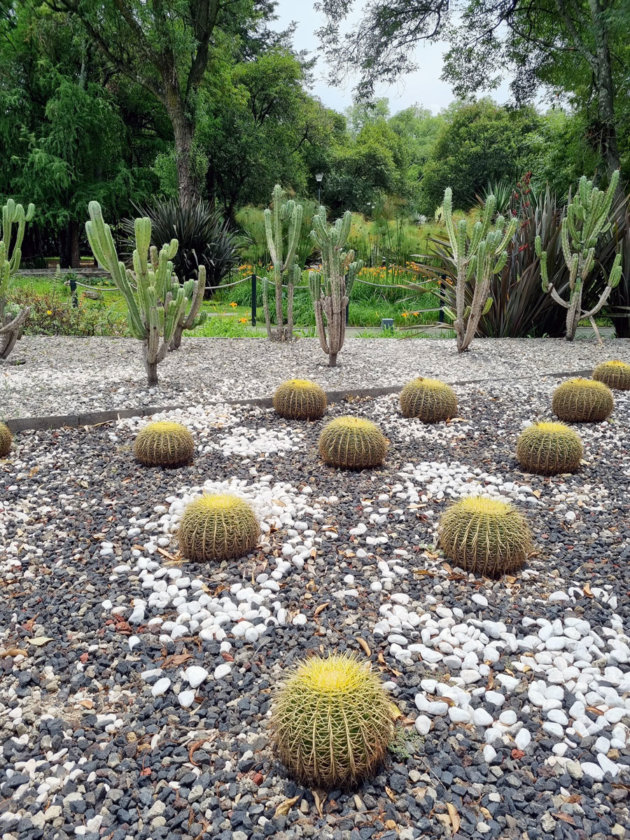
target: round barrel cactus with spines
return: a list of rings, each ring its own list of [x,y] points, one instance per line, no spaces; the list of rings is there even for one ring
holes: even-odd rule
[[[612,392],[604,383],[593,380],[580,378],[574,378],[563,383],[555,390],[552,400],[552,409],[555,415],[561,420],[572,423],[591,422],[602,422],[610,415],[614,407],[614,401]]]
[[[319,452],[324,462],[329,465],[349,469],[361,469],[379,466],[383,464],[387,451],[387,440],[377,425],[368,420],[349,416],[345,416],[334,419],[326,425],[321,434],[319,441]]]
[[[325,413],[327,406],[326,394],[320,386],[308,380],[292,379],[281,384],[274,393],[273,400],[273,406],[277,414],[288,419],[309,420],[320,419]]]
[[[300,664],[277,693],[272,712],[273,743],[280,759],[292,776],[301,784],[326,790],[351,788],[374,773],[382,762],[393,735],[392,715],[389,699],[378,677],[363,663],[348,655],[331,655],[325,658],[318,656]]]
[[[250,505],[241,498],[230,494],[212,495],[206,494],[188,505],[185,509],[180,524],[178,533],[180,549],[185,558],[196,561],[226,560],[244,556],[254,549],[257,543],[260,531],[258,522]]]
[[[182,425],[174,422],[160,421],[150,423],[140,430],[134,443],[134,454],[137,460],[146,466],[178,467],[191,463],[194,453],[194,441],[188,429]]]
[[[562,423],[548,422],[534,423],[522,432],[517,442],[516,456],[523,469],[529,472],[551,475],[553,474],[574,472],[579,468],[583,454],[583,448],[581,438],[574,430]]]
[[[400,405],[403,416],[407,418],[417,418],[426,423],[434,423],[450,419],[457,415],[457,397],[453,389],[448,385],[438,380],[419,377],[404,385],[400,395]]]
[[[478,575],[496,577],[516,571],[522,567],[532,547],[531,534],[525,518],[510,505],[501,501],[484,497],[468,497],[454,504],[445,511],[440,520],[439,529],[439,543],[445,555],[463,569]]]
[[[603,383],[607,386],[612,389],[625,391],[630,390],[630,364],[617,360],[613,360],[601,364],[596,367],[593,373],[593,379]]]
[[[0,457],[3,458],[7,457],[10,451],[12,444],[12,435],[10,430],[6,424],[0,422]]]

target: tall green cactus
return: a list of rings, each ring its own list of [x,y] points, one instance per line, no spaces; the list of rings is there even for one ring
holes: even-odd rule
[[[164,358],[172,343],[186,326],[195,320],[203,299],[205,283],[205,268],[200,266],[198,280],[190,279],[181,286],[173,272],[172,259],[177,252],[178,242],[174,238],[158,252],[156,247],[151,245],[151,222],[149,218],[137,218],[134,225],[136,244],[132,259],[133,271],[119,261],[110,227],[104,222],[100,205],[93,200],[89,205],[90,220],[86,224],[86,231],[91,248],[99,264],[109,271],[115,284],[124,295],[128,311],[128,322],[132,335],[143,342],[148,385],[158,385],[157,366]]]
[[[322,349],[329,357],[329,366],[336,366],[337,354],[342,349],[345,339],[346,313],[352,286],[363,265],[362,260],[354,261],[354,251],[344,252],[351,225],[351,214],[349,210],[331,226],[327,224],[325,208],[321,206],[313,218],[314,228],[311,232],[311,237],[321,251],[322,272],[314,271],[310,273],[309,286],[314,305],[317,329]]]
[[[487,196],[481,219],[474,224],[471,235],[465,218],[455,225],[452,214],[452,190],[447,188],[444,195],[443,216],[457,272],[456,293],[456,309],[454,327],[456,332],[458,353],[467,351],[476,333],[480,320],[489,310],[493,302],[489,294],[492,277],[501,271],[507,261],[507,246],[516,231],[517,219],[511,219],[507,224],[502,216],[498,216],[492,225],[493,218],[496,207],[496,199],[494,195]],[[465,306],[466,284],[473,279],[475,284],[471,306]]]
[[[21,258],[21,248],[24,236],[26,223],[31,221],[34,215],[35,209],[33,203],[29,204],[26,213],[22,204],[18,204],[10,198],[2,208],[2,238],[0,242],[0,359],[6,359],[14,347],[21,334],[25,322],[30,312],[28,307],[22,308],[9,304],[7,300],[9,278],[19,269]],[[13,231],[13,225],[17,225],[14,236]]]
[[[589,310],[583,310],[582,303],[584,286],[594,267],[595,259],[595,250],[599,237],[610,229],[613,220],[610,211],[619,180],[619,170],[613,172],[607,192],[595,188],[593,182],[582,176],[579,182],[577,193],[572,199],[569,194],[569,202],[561,224],[561,240],[564,259],[569,272],[569,300],[565,301],[549,280],[547,266],[547,252],[542,250],[540,237],[536,237],[535,248],[540,260],[542,286],[544,293],[550,293],[554,301],[567,309],[566,324],[566,340],[573,341],[580,320],[588,317],[600,343],[601,339],[594,317],[603,307],[612,291],[619,283],[622,272],[622,254],[618,253],[611,269],[607,283],[595,306]]]
[[[268,339],[279,341],[290,341],[293,337],[293,307],[294,285],[301,280],[301,270],[296,261],[296,253],[302,225],[303,207],[292,200],[285,201],[285,193],[280,185],[276,183],[272,195],[272,206],[264,211],[265,227],[268,248],[273,266],[273,282],[275,286],[276,329],[272,331],[269,304],[269,280],[263,277],[263,303]],[[284,324],[283,307],[283,289],[286,284],[287,292],[287,322]],[[284,230],[287,224],[287,256],[283,258]]]

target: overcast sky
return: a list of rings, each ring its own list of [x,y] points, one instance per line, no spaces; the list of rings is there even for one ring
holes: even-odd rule
[[[453,101],[454,97],[450,85],[440,80],[442,69],[442,57],[447,45],[440,43],[418,45],[415,54],[418,71],[400,78],[394,85],[379,85],[376,94],[390,99],[390,109],[392,114],[417,103],[435,113]],[[293,20],[297,22],[294,44],[296,50],[307,50],[313,54],[318,52],[318,39],[314,33],[323,22],[323,16],[313,10],[313,0],[278,0],[277,8],[278,20],[276,25],[280,29],[286,28]],[[327,80],[327,66],[321,57],[315,69],[315,84],[312,92],[327,106],[343,112],[352,102],[352,90],[356,80],[349,79],[343,87],[332,87]],[[508,99],[507,87],[493,92],[492,97],[499,103]],[[353,16],[358,18],[362,6],[367,4],[367,0],[355,0]]]

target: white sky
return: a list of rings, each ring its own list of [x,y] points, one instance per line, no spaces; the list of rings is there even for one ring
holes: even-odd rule
[[[450,85],[440,80],[442,69],[442,56],[446,49],[445,43],[423,43],[415,49],[415,59],[420,70],[402,77],[394,85],[377,85],[376,95],[387,97],[390,102],[390,110],[393,114],[416,103],[437,113],[455,99]],[[324,16],[313,9],[313,0],[278,0],[276,11],[278,18],[276,25],[278,29],[284,29],[293,21],[297,22],[294,43],[295,50],[307,50],[311,55],[319,53],[319,44],[315,31],[323,24]],[[352,102],[352,92],[356,79],[348,79],[342,87],[332,87],[327,80],[327,66],[321,55],[314,70],[315,83],[311,92],[327,106],[343,112]],[[509,98],[507,84],[492,93],[492,98],[502,104]],[[361,8],[367,4],[367,0],[355,0],[350,21],[359,17]]]

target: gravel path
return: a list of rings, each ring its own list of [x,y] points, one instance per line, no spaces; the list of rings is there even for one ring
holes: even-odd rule
[[[607,340],[602,348],[593,341],[568,342],[556,339],[530,340],[526,339],[476,340],[470,353],[457,355],[454,340],[426,340],[348,339],[339,357],[339,368],[329,369],[317,339],[302,339],[287,346],[254,339],[185,338],[179,351],[170,355],[159,366],[160,386],[155,389],[147,389],[139,342],[132,339],[45,337],[23,337],[8,362],[0,365],[0,416],[4,419],[32,416],[75,414],[89,411],[147,406],[205,404],[219,400],[270,396],[280,382],[291,377],[313,378],[327,390],[400,385],[416,375],[436,376],[448,382],[530,376],[545,373],[592,369],[598,363],[614,357],[630,363],[630,340]]]
[[[199,445],[194,465],[175,471],[141,469],[131,458],[131,444],[143,421],[132,419],[95,428],[22,433],[9,460],[0,463],[0,581],[0,836],[5,840],[62,840],[253,839],[406,840],[434,838],[596,840],[623,838],[630,822],[630,660],[628,578],[630,555],[630,394],[618,394],[610,422],[578,428],[586,447],[579,474],[544,478],[521,473],[512,454],[517,434],[530,420],[548,417],[553,380],[461,385],[459,418],[431,428],[400,417],[394,396],[332,406],[328,416],[354,412],[379,422],[392,444],[383,469],[348,474],[322,466],[315,445],[324,421],[305,425],[281,420],[268,410],[216,404],[171,414],[189,425]],[[380,773],[354,793],[336,791],[321,799],[289,780],[269,749],[267,724],[272,690],[290,666],[311,650],[349,650],[372,661],[400,711],[396,742]],[[450,499],[480,491],[511,500],[528,516],[537,546],[522,574],[495,582],[466,575],[446,562],[435,547],[437,520]],[[259,547],[247,558],[215,566],[178,563],[175,530],[185,502],[203,490],[233,489],[253,502],[263,527]],[[546,342],[544,359],[563,348],[553,365],[590,366],[607,352]],[[499,343],[479,343],[476,354],[453,362],[452,379],[462,375],[461,365],[487,368]],[[520,347],[523,368],[541,360],[540,344],[502,342]],[[379,344],[384,352],[401,353],[392,342]]]

